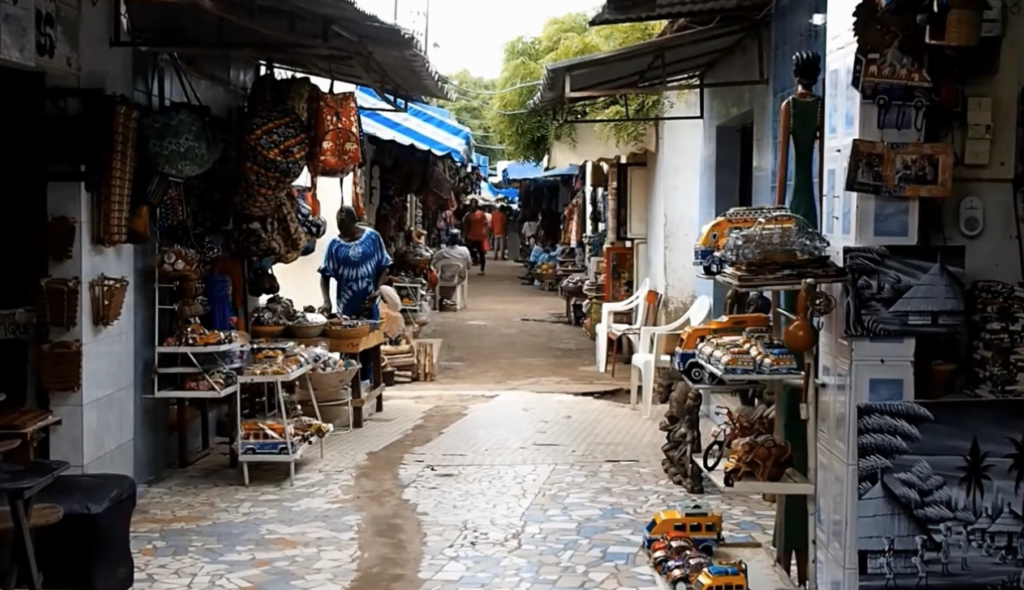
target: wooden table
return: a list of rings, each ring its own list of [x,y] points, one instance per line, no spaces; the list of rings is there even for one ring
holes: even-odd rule
[[[3,574],[2,586],[3,590],[14,590],[20,570],[25,570],[26,581],[29,590],[41,590],[42,586],[35,557],[28,516],[31,512],[31,498],[51,483],[61,473],[69,469],[69,463],[62,461],[35,461],[23,466],[8,464],[0,464],[0,493],[7,496],[14,533],[13,541],[0,558],[0,570]]]
[[[328,351],[349,355],[355,355],[367,351],[371,352],[372,377],[370,391],[363,391],[361,379],[358,374],[353,380],[351,386],[352,394],[353,422],[352,427],[357,428],[362,428],[364,423],[364,406],[373,400],[376,412],[383,412],[383,394],[385,387],[383,380],[381,348],[385,340],[383,329],[372,330],[367,336],[360,339],[347,339],[343,340],[326,338],[312,338],[304,339],[286,338],[280,340],[286,340],[309,346],[314,346],[324,343],[328,346]]]
[[[8,453],[7,461],[13,463],[26,463],[35,460],[34,451],[37,442],[46,435],[50,427],[62,424],[62,419],[47,411],[28,409],[12,409],[0,413],[0,441],[17,440],[21,444],[9,448],[3,452]]]

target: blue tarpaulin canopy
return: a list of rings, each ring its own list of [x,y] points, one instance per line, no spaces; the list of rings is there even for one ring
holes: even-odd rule
[[[543,168],[538,164],[527,162],[511,162],[502,173],[503,182],[507,183],[512,181],[532,179],[537,177],[543,173]]]
[[[491,200],[504,199],[510,203],[514,203],[518,201],[518,190],[514,189],[500,189],[495,187],[486,181],[481,181],[480,186],[480,194],[484,199]]]
[[[579,165],[571,164],[563,167],[553,169],[546,171],[538,176],[542,178],[548,178],[566,176],[577,176],[579,169]]]
[[[489,175],[489,157],[478,153],[474,152],[473,157],[474,163],[480,171],[481,175],[486,179]]]
[[[356,94],[362,128],[365,133],[383,140],[391,141],[432,153],[438,156],[449,156],[459,163],[467,162],[472,154],[472,140],[470,130],[448,116],[446,110],[415,102],[398,102],[406,107],[404,111],[398,110],[369,88],[357,87]]]

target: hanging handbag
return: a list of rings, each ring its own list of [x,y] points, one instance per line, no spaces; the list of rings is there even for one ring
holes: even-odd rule
[[[308,165],[313,176],[334,177],[345,177],[361,163],[360,121],[355,93],[329,94],[325,93],[320,96],[314,119],[314,135],[309,156]]]
[[[147,155],[155,170],[172,178],[183,179],[194,177],[210,169],[219,157],[222,149],[221,143],[210,121],[212,115],[207,108],[184,103],[175,103],[146,117],[142,124],[144,143]]]

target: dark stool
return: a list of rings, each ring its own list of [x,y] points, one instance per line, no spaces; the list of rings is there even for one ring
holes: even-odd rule
[[[64,518],[55,525],[38,531],[35,546],[44,588],[67,590],[129,590],[134,584],[134,563],[131,551],[130,536],[131,519],[137,502],[137,485],[132,477],[114,474],[60,475],[53,483],[34,497],[35,502],[60,505],[64,512]]]

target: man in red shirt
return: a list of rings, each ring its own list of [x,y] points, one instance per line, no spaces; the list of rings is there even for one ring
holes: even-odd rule
[[[497,260],[500,254],[502,260],[507,260],[506,247],[507,217],[502,208],[496,208],[492,215],[491,224],[495,253],[493,258]]]
[[[465,231],[468,248],[480,265],[480,275],[484,274],[485,269],[489,227],[487,215],[480,207],[477,199],[471,199],[470,204],[470,212],[463,218],[463,227]]]

